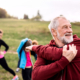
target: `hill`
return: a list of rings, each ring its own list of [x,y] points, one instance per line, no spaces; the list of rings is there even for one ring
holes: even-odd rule
[[[52,38],[51,34],[50,33],[48,28],[49,22],[42,21],[44,22],[36,21],[24,20],[10,19],[0,19],[0,29],[2,29],[4,33],[3,38],[4,42],[5,40],[6,42],[9,46],[9,48],[10,46],[9,51],[16,51],[17,48],[19,44],[22,39],[27,37],[33,40],[36,39],[39,43],[40,44],[44,45],[49,43],[49,42]],[[77,34],[79,38],[80,36],[80,27],[78,25],[72,24],[73,28],[72,26],[74,34]]]

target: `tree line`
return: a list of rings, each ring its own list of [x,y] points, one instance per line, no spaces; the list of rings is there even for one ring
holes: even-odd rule
[[[11,18],[18,19],[18,17],[13,16],[9,15],[5,9],[1,8],[0,9],[0,18]],[[38,14],[30,19],[32,20],[36,20],[37,21],[42,19],[42,17],[38,9],[37,13]],[[29,16],[26,14],[24,14],[23,17],[23,19],[29,19]]]
[[[0,9],[0,18],[11,18],[18,19],[18,17],[13,16],[9,15],[5,9],[1,8]]]

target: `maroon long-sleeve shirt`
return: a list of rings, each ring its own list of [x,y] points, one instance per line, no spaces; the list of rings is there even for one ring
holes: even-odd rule
[[[74,60],[70,63],[68,61],[65,57],[62,56],[62,48],[57,48],[55,44],[54,40],[51,41],[49,45],[43,46],[39,45],[41,46],[35,46],[31,49],[34,51],[38,54],[38,57],[36,62],[34,66],[34,68],[32,74],[32,80],[80,80],[80,38],[79,38],[75,35],[73,36],[74,40],[74,41],[69,44],[73,44],[77,46],[76,47],[78,51],[76,56]]]

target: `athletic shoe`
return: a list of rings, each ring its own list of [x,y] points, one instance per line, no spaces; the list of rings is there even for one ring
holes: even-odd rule
[[[14,76],[12,80],[19,80],[18,76],[16,76],[18,75]]]

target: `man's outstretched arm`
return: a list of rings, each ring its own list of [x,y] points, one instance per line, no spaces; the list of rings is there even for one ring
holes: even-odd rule
[[[62,52],[63,48],[59,48],[52,46],[54,47],[48,46],[38,45],[40,46],[34,46],[32,47],[32,51],[33,51],[41,57],[46,59],[49,60],[53,61],[54,60],[59,60],[62,56]]]
[[[63,51],[63,53],[61,59],[50,64],[46,65],[46,61],[47,62],[45,59],[38,56],[36,63],[35,62],[34,67],[32,73],[32,79],[35,80],[47,80],[47,79],[52,77],[60,71],[65,68],[65,65],[66,67],[69,63],[70,62],[74,59],[77,53],[76,47],[74,46],[69,46],[69,50],[65,49],[68,47],[66,46],[64,46]],[[74,48],[74,52],[72,51]]]
[[[61,58],[62,54],[62,52],[63,48],[52,47],[47,45],[46,46],[42,45],[34,45],[36,46],[33,45],[25,48],[33,51],[39,56],[48,60],[52,60],[51,61],[55,60],[59,60]]]
[[[69,62],[65,57],[61,57],[61,59],[60,60],[47,65],[44,64],[46,64],[46,60],[42,58],[38,57],[37,56],[37,60],[34,65],[32,73],[32,80],[47,80],[47,79],[52,77],[60,71],[64,69],[64,67],[68,65],[69,63]]]

